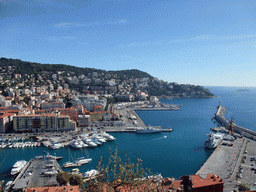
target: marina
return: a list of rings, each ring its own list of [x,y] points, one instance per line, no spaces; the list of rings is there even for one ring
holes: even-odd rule
[[[253,141],[247,142],[248,138],[243,139],[237,138],[233,143],[233,147],[221,144],[214,150],[206,150],[204,144],[210,131],[210,127],[216,127],[216,124],[211,119],[220,99],[214,99],[210,100],[204,99],[174,99],[172,100],[164,100],[161,102],[175,102],[183,104],[182,110],[176,111],[136,111],[136,113],[143,121],[145,125],[152,126],[161,126],[163,131],[171,127],[175,130],[172,132],[165,132],[154,134],[137,134],[133,132],[127,132],[126,134],[113,132],[109,133],[117,139],[95,147],[89,147],[85,148],[88,152],[93,160],[87,164],[79,166],[79,170],[83,173],[96,168],[101,155],[104,159],[108,159],[109,153],[109,148],[114,149],[118,142],[118,149],[120,153],[128,151],[128,157],[135,161],[138,157],[143,160],[143,166],[150,168],[153,173],[160,172],[164,177],[173,176],[177,178],[187,174],[194,174],[198,172],[201,174],[207,173],[207,166],[208,162],[212,161],[211,166],[215,167],[217,175],[219,169],[223,171],[223,175],[220,171],[220,178],[225,179],[232,172],[236,182],[245,182],[250,177],[254,178],[254,173],[251,166],[254,162],[249,160],[256,155],[254,148],[255,144]],[[9,148],[6,147],[1,149],[0,158],[4,157],[0,168],[2,173],[1,178],[7,182],[12,179],[10,172],[12,167],[16,161],[23,159],[29,161],[36,156],[41,156],[45,150],[57,156],[63,157],[58,163],[62,165],[69,160],[68,153],[68,148],[75,159],[81,157],[87,158],[82,149],[76,149],[69,147],[68,143],[74,138],[77,138],[77,134],[70,132],[57,133],[23,134],[24,137],[31,136],[35,139],[39,139],[41,143],[47,140],[49,143],[56,142],[64,142],[66,147],[64,147],[54,150],[43,145],[39,147]],[[244,156],[246,156],[245,163],[235,165],[235,162],[239,162],[235,158],[239,150],[243,151],[245,147],[248,153],[244,154],[245,151],[240,153],[241,162],[243,162]],[[13,138],[22,136],[22,134],[2,134],[1,138],[8,140]],[[227,180],[225,186],[233,189],[236,185]],[[226,113],[227,118],[230,118],[230,112],[233,108],[228,105],[229,109]],[[116,126],[113,130],[121,130],[123,131],[121,127]],[[70,172],[74,167],[63,169]],[[241,180],[236,180],[240,173],[242,176]],[[201,106],[208,106],[211,100],[211,106],[207,108]],[[250,181],[250,186],[254,186],[253,181]],[[243,174],[239,172],[243,166]],[[235,118],[237,123],[240,119]],[[15,154],[15,159],[11,158]],[[224,101],[228,102],[229,98]],[[18,142],[26,142],[21,140]],[[215,156],[211,157],[212,153]]]

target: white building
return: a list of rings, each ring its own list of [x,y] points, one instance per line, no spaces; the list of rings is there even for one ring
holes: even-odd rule
[[[78,115],[78,126],[82,127],[85,126],[89,126],[90,122],[90,115]]]

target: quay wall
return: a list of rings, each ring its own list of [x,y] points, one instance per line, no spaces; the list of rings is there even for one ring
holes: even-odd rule
[[[172,110],[176,110],[174,111],[179,110],[181,109],[179,108],[135,108],[132,110],[143,111],[161,111]]]
[[[220,105],[217,108],[217,112],[215,114],[214,119],[216,119],[220,124],[228,129],[229,129],[229,121],[224,117],[226,109]],[[244,127],[233,124],[234,131],[246,137],[256,141],[256,132],[252,130],[245,128]]]

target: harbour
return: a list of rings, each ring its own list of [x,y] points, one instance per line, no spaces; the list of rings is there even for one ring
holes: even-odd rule
[[[226,146],[220,146],[222,150],[218,148],[214,151],[210,150],[205,150],[204,143],[207,137],[206,136],[210,131],[210,127],[217,126],[211,119],[219,103],[219,99],[212,99],[209,106],[209,100],[205,99],[191,99],[187,100],[179,99],[173,100],[164,100],[161,102],[174,102],[183,104],[182,110],[176,111],[135,111],[146,126],[161,126],[163,130],[171,127],[175,130],[172,132],[165,132],[154,134],[136,134],[133,132],[121,133],[111,133],[116,139],[115,141],[106,143],[100,147],[86,149],[92,159],[90,163],[80,166],[79,169],[82,173],[96,168],[101,155],[106,159],[109,157],[109,148],[114,149],[118,142],[118,150],[122,153],[127,151],[130,158],[135,161],[137,157],[143,160],[143,166],[150,168],[153,173],[161,173],[164,177],[173,176],[177,178],[184,175],[197,173],[202,167],[210,156],[216,152],[224,150],[224,148],[231,149]],[[57,156],[63,156],[63,159],[59,161],[60,165],[68,161],[68,148],[74,157],[79,157],[84,156],[84,151],[75,149],[68,147],[64,147],[57,150],[53,150],[42,145],[39,147],[15,148],[10,149],[8,148],[2,149],[0,155],[5,158],[1,167],[2,179],[7,181],[13,178],[10,175],[10,169],[17,159],[23,159],[27,160],[32,159],[36,156],[43,154],[43,151],[48,151],[52,156],[55,152]],[[244,167],[244,171],[250,170],[250,174],[254,174],[249,168],[251,165],[250,157],[254,156],[252,150],[250,153],[248,149],[248,155]],[[45,133],[40,136],[48,135],[52,138],[59,138],[58,133]],[[17,137],[22,135],[16,134],[8,134],[8,138]],[[227,117],[230,118],[230,106],[226,113]],[[243,174],[241,182],[245,182],[246,178]],[[41,134],[31,134],[34,138]],[[71,168],[65,168],[64,171],[71,171]],[[69,133],[71,138],[77,134]],[[255,144],[253,142],[249,142],[247,146]],[[14,154],[16,159],[9,158]],[[235,177],[238,173],[234,171]],[[235,118],[237,122],[240,118]],[[65,132],[60,135],[66,135]],[[226,103],[222,100],[223,105]],[[209,107],[201,107],[208,105]],[[222,155],[226,152],[221,152]]]

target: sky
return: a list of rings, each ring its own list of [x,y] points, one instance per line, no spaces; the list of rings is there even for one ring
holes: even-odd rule
[[[205,86],[256,86],[256,68],[255,64],[256,58],[256,34],[255,30],[256,6],[255,0],[170,0],[0,0],[0,57],[19,59],[32,62],[54,64],[66,64],[81,67],[85,67],[108,70],[138,69],[165,81]]]

